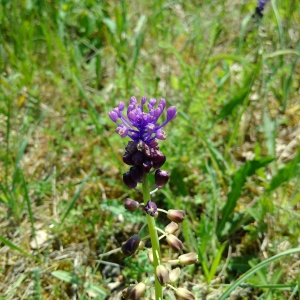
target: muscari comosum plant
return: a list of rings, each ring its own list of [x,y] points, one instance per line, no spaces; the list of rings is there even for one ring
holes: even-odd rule
[[[166,120],[159,124],[159,119],[162,115],[166,106],[166,102],[163,98],[158,102],[152,98],[147,102],[146,98],[142,96],[141,103],[138,103],[135,97],[131,97],[129,105],[127,109],[127,118],[123,113],[125,106],[121,101],[118,106],[109,112],[110,119],[117,124],[116,133],[123,138],[128,137],[131,139],[125,148],[125,153],[123,157],[123,162],[131,167],[123,176],[124,183],[130,188],[136,188],[139,183],[142,183],[142,188],[144,203],[140,203],[132,199],[126,199],[124,207],[129,211],[133,212],[140,208],[145,211],[146,219],[145,225],[148,226],[149,235],[141,239],[141,234],[145,226],[143,226],[139,233],[134,235],[126,241],[120,249],[126,257],[133,255],[139,248],[145,248],[143,241],[146,237],[151,239],[151,248],[147,249],[149,261],[153,265],[155,274],[155,300],[162,300],[164,289],[172,289],[178,299],[195,299],[195,296],[188,290],[184,288],[175,288],[173,285],[180,275],[180,267],[170,269],[174,264],[183,265],[194,264],[198,260],[197,254],[193,252],[182,254],[183,244],[176,236],[175,233],[179,228],[178,224],[184,220],[185,215],[184,211],[173,209],[166,211],[157,207],[154,201],[151,200],[151,196],[156,190],[164,187],[169,179],[169,175],[167,171],[160,169],[166,161],[166,156],[159,150],[158,141],[166,139],[166,133],[161,129],[177,116],[177,107],[171,106],[166,111]],[[147,289],[151,288],[147,283],[139,282],[138,284],[128,287],[122,291],[122,296],[126,299],[136,300],[142,297]],[[160,239],[166,238],[167,243],[171,249],[175,252],[176,257],[170,261],[162,261],[160,246]],[[165,213],[171,222],[162,230],[156,227],[156,219],[159,213]],[[154,173],[155,188],[151,192],[148,182],[148,176]]]

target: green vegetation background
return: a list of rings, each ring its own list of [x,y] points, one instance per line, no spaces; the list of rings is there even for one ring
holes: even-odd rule
[[[117,297],[118,289],[112,290],[110,283],[118,282],[120,288],[146,278],[151,272],[145,253],[124,260],[120,254],[108,257],[106,265],[96,262],[99,254],[118,247],[140,227],[143,217],[138,211],[133,214],[124,211],[123,203],[126,196],[141,200],[140,194],[125,187],[120,179],[127,168],[121,161],[126,142],[114,133],[114,125],[106,114],[121,101],[127,102],[130,96],[164,98],[179,111],[178,118],[167,126],[168,139],[160,144],[167,157],[165,167],[171,174],[169,185],[155,195],[155,200],[163,209],[176,208],[186,210],[187,216],[180,234],[188,250],[198,252],[200,262],[194,267],[185,269],[180,283],[193,282],[193,290],[199,299],[206,294],[217,300],[228,284],[261,261],[299,245],[300,209],[299,178],[300,107],[299,96],[300,6],[298,0],[269,1],[262,19],[253,15],[256,1],[172,1],[18,0],[2,1],[0,5],[0,90],[0,299],[80,299]],[[272,263],[252,276],[237,293],[249,299],[299,299],[299,255],[295,254]],[[161,215],[160,227],[167,222]]]

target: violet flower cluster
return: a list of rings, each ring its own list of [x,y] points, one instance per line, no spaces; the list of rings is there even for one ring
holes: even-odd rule
[[[135,188],[142,180],[144,173],[148,173],[155,170],[155,183],[157,188],[161,188],[168,182],[169,176],[168,172],[160,169],[166,161],[166,157],[159,149],[158,144],[158,140],[162,140],[166,139],[166,133],[161,129],[167,124],[176,117],[177,113],[176,107],[172,106],[166,110],[166,120],[160,124],[158,122],[166,107],[166,100],[162,99],[157,103],[156,99],[151,98],[148,102],[146,98],[142,97],[141,103],[138,103],[135,97],[130,97],[130,104],[127,109],[126,116],[123,113],[125,106],[121,101],[118,106],[109,112],[109,116],[113,122],[117,123],[116,133],[123,138],[128,137],[133,141],[129,141],[125,149],[125,153],[122,158],[125,164],[132,166],[129,171],[123,174],[123,182],[130,188]]]

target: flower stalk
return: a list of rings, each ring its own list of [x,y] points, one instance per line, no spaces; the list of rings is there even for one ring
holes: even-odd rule
[[[152,247],[153,258],[153,262],[154,270],[161,262],[161,257],[160,246],[154,218],[147,214],[146,213],[147,222],[151,241]],[[147,203],[150,199],[150,193],[148,180],[147,175],[145,172],[142,180],[143,194],[144,204],[146,205]],[[157,278],[155,276],[155,299],[158,300],[162,300],[163,298],[162,287],[159,282]]]

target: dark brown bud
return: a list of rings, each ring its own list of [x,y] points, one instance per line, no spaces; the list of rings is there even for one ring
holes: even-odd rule
[[[134,163],[132,159],[132,154],[128,153],[130,152],[125,152],[125,154],[123,156],[123,162],[128,165],[134,165]]]
[[[151,158],[154,163],[156,163],[160,162],[164,160],[165,162],[165,157],[161,151],[159,150],[154,149],[151,154]]]
[[[185,216],[185,212],[182,210],[168,210],[167,217],[172,221],[177,223],[181,223],[184,220]]]
[[[151,156],[151,152],[150,147],[146,144],[145,143],[144,147],[143,151],[142,151],[145,156],[149,158]]]
[[[196,299],[195,297],[191,292],[184,288],[180,288],[176,289],[176,296],[177,296],[182,300],[192,300]]]
[[[138,248],[140,241],[140,236],[137,234],[135,234],[124,243],[121,248],[123,254],[127,257],[133,255]]]
[[[153,162],[153,168],[156,169],[157,169],[163,166],[163,165],[166,161],[166,157],[164,155],[164,157],[161,161],[157,162]]]
[[[158,169],[155,173],[155,183],[156,187],[160,189],[161,188],[166,185],[169,179],[169,175],[167,171],[162,170]]]
[[[148,160],[144,160],[142,164],[142,168],[144,172],[149,173],[153,165],[152,161]]]
[[[196,253],[192,252],[185,254],[179,256],[178,259],[180,264],[188,265],[196,263],[198,260],[198,255]]]
[[[125,146],[125,150],[131,154],[135,153],[137,150],[137,142],[135,141],[129,141],[126,147]]]
[[[177,223],[173,222],[169,223],[165,228],[165,232],[169,234],[173,234],[177,231],[179,227]]]
[[[169,246],[176,252],[178,252],[182,250],[183,249],[183,245],[181,241],[175,236],[173,234],[169,234],[166,238],[166,240]]]
[[[129,198],[127,198],[124,205],[125,209],[131,212],[132,212],[136,211],[139,207],[140,203],[136,201]]]
[[[162,265],[158,265],[156,268],[156,276],[161,286],[162,286],[166,285],[170,280],[169,277],[169,273],[166,267]]]
[[[138,183],[138,182],[142,182],[143,174],[143,173],[142,169],[138,166],[135,166],[130,168],[130,174],[133,180]]]
[[[129,172],[127,172],[123,174],[123,182],[130,188],[134,188],[138,185],[137,184],[132,178]]]
[[[138,151],[136,152],[132,155],[132,159],[135,165],[141,165],[144,159],[144,156],[142,152]]]

